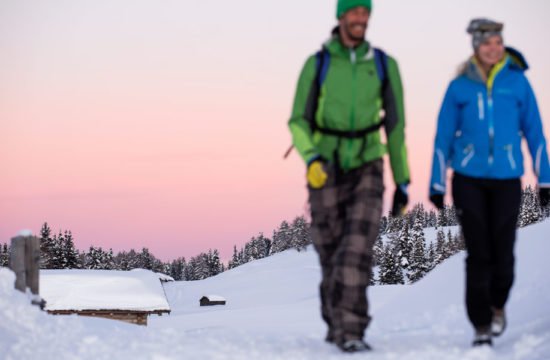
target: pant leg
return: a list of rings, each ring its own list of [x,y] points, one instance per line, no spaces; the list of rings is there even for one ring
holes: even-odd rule
[[[322,277],[320,285],[321,311],[322,317],[328,327],[328,333],[327,338],[331,339],[334,337],[332,333],[332,310],[331,308],[333,288],[331,280],[333,272],[332,259],[336,249],[341,240],[343,225],[343,210],[338,203],[338,186],[335,181],[334,171],[328,168],[328,177],[326,185],[320,189],[315,189],[309,188],[309,200],[311,212],[311,235],[313,244],[318,254],[322,272]]]
[[[516,236],[516,229],[519,213],[521,201],[521,182],[518,178],[513,180],[496,180],[492,193],[490,216],[492,257],[491,296],[492,306],[499,309],[503,308],[508,298],[514,279],[514,248]]]
[[[466,304],[468,316],[474,327],[486,326],[490,324],[492,316],[491,309],[491,299],[490,290],[492,262],[489,224],[489,193],[482,180],[466,177],[455,173],[453,180],[453,197],[466,245],[467,252],[466,267]]]
[[[383,187],[383,163],[381,159],[368,164],[344,177],[340,195],[345,207],[345,220],[342,238],[332,258],[332,281],[333,285],[332,304],[332,317],[335,339],[338,343],[353,339],[362,339],[369,322],[368,307],[366,291],[370,278],[373,258],[373,247],[377,237],[382,210]]]

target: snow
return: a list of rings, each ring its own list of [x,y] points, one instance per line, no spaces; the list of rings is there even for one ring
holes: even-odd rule
[[[164,283],[164,287],[172,310],[171,316],[150,316],[147,328],[116,321],[70,316],[50,316],[29,305],[26,295],[13,290],[14,275],[8,270],[0,268],[0,359],[149,359],[154,360],[187,359],[346,359],[350,358],[444,360],[519,360],[550,360],[550,278],[548,274],[548,264],[550,221],[521,228],[516,249],[517,267],[516,282],[507,308],[509,327],[503,336],[495,340],[494,348],[470,348],[473,331],[467,320],[463,303],[464,293],[464,253],[460,253],[446,260],[423,279],[412,285],[388,285],[369,288],[370,310],[373,321],[367,332],[367,339],[374,349],[372,353],[357,356],[340,353],[335,347],[324,342],[325,328],[319,314],[318,283],[320,278],[317,254],[310,248],[304,252],[288,251],[244,265],[202,281]],[[198,300],[204,294],[222,294],[231,301],[225,307],[200,307]]]
[[[24,230],[19,231],[17,235],[18,236],[25,237],[32,236],[33,234],[31,230],[24,229]]]
[[[161,273],[155,273],[161,281],[166,282],[170,282],[175,281],[174,278],[168,275]],[[137,269],[133,269],[132,271],[139,270]],[[142,270],[144,269],[139,269]]]
[[[218,295],[203,295],[210,301],[225,301],[227,300],[223,297]]]
[[[157,274],[147,270],[141,269],[137,271],[91,270],[41,270],[40,277],[40,294],[46,301],[46,310],[121,310],[144,311],[155,311],[170,310],[162,285]]]

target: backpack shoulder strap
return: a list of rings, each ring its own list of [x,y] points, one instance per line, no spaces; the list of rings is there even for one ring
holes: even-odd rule
[[[389,83],[387,67],[388,59],[387,54],[383,50],[378,48],[374,48],[374,58],[376,66],[378,76],[382,84],[382,95],[384,95],[386,90]]]
[[[316,58],[316,71],[314,79],[311,87],[310,92],[306,106],[305,117],[309,122],[312,129],[316,127],[315,116],[318,106],[318,102],[321,90],[322,85],[325,81],[328,70],[330,63],[330,53],[323,45],[322,49],[317,52],[315,56]]]

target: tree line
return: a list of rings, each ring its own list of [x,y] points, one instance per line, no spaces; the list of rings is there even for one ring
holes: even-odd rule
[[[82,252],[75,248],[73,236],[70,230],[63,231],[53,234],[48,224],[44,223],[40,231],[41,257],[40,265],[42,269],[86,269],[127,270],[142,268],[169,275],[176,280],[202,280],[251,261],[267,257],[289,249],[304,250],[311,242],[309,231],[309,224],[304,216],[298,216],[292,222],[282,221],[278,228],[274,230],[270,238],[261,233],[253,237],[241,247],[234,246],[232,256],[226,266],[221,262],[218,249],[211,249],[188,259],[181,257],[169,262],[163,262],[157,258],[145,247],[140,250],[121,251],[115,255],[112,250],[93,246]],[[460,234],[452,234],[449,229],[445,234],[444,227],[458,225],[455,207],[447,205],[442,211],[426,211],[422,204],[417,204],[403,216],[394,217],[389,214],[381,218],[378,238],[374,247],[373,265],[378,267],[378,276],[371,276],[371,284],[402,284],[415,282],[444,260],[465,247]],[[537,190],[527,186],[522,192],[522,201],[518,224],[520,228],[550,217],[550,207],[540,209]],[[7,266],[10,252],[8,244],[0,244],[0,266]],[[425,228],[437,228],[436,242],[427,245],[424,232]]]

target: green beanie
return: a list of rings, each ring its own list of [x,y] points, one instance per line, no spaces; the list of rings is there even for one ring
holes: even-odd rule
[[[337,11],[336,16],[338,20],[344,13],[353,8],[359,6],[363,6],[367,8],[370,12],[372,9],[372,1],[370,0],[338,0],[337,5]]]

